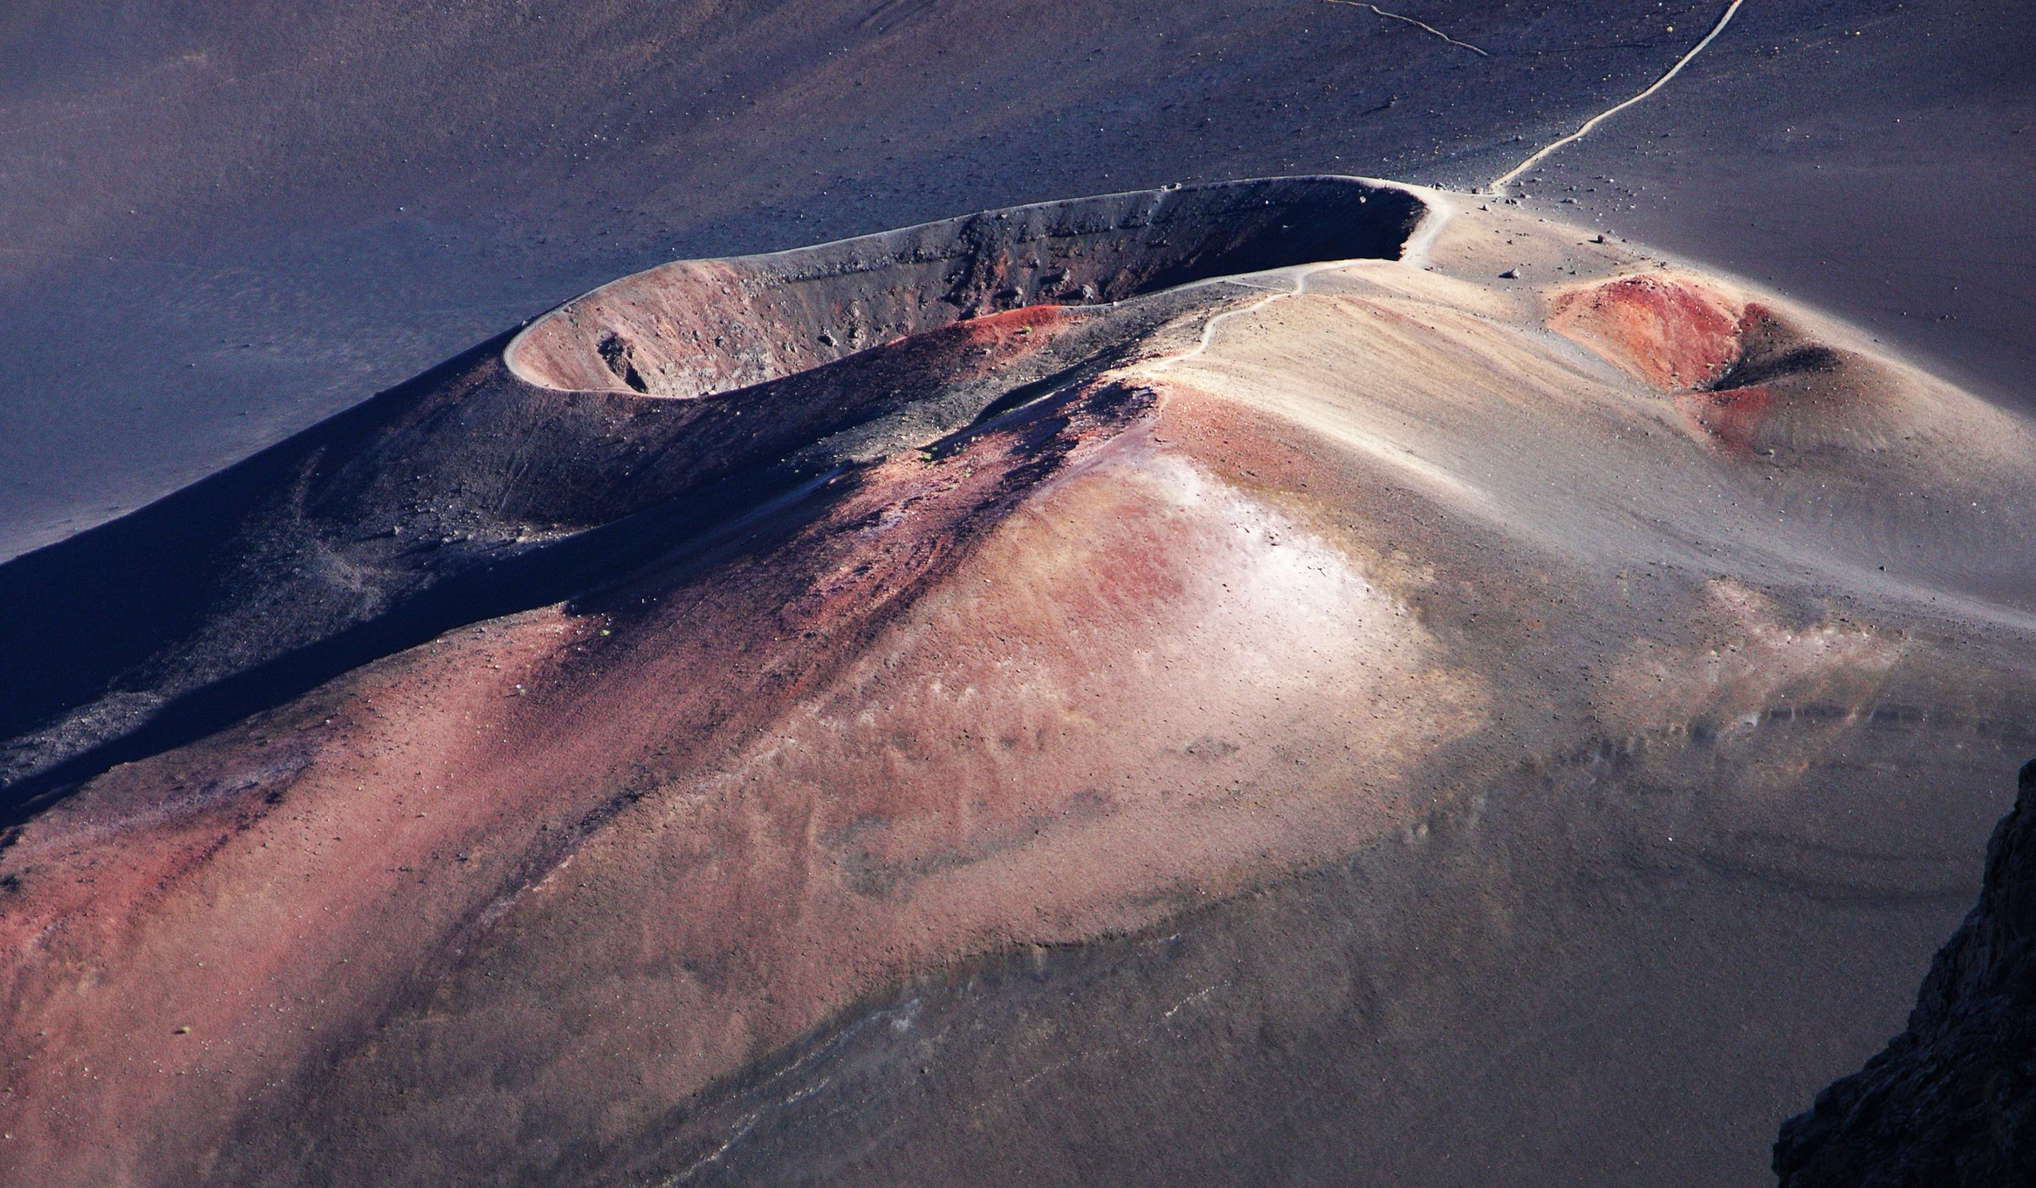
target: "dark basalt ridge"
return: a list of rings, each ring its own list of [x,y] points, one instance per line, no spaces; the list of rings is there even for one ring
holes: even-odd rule
[[[1783,1124],[1773,1164],[1785,1188],[1878,1185],[2000,1185],[2036,1183],[2036,761],[2021,768],[2018,800],[1990,839],[1980,902],[1937,956],[1904,1031],[1860,1071],[1825,1088],[1809,1111]]]

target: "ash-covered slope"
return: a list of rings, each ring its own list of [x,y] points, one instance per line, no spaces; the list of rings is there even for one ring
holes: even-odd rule
[[[1824,1089],[1811,1110],[1785,1123],[1775,1150],[1775,1168],[1785,1188],[1836,1186],[2009,1185],[2036,1181],[2036,762],[2022,767],[2016,806],[1999,824],[1988,847],[1984,888],[1970,916],[1937,956],[1905,1030],[1860,1071]]]
[[[1327,259],[1397,255],[1422,205],[1407,191],[1345,180],[1296,180],[1191,187],[1017,208],[775,255],[677,264],[610,285],[542,319],[512,341],[500,338],[137,514],[0,567],[0,647],[16,679],[0,711],[6,811],[14,814],[119,761],[194,738],[357,665],[460,624],[568,597],[870,451],[830,437],[856,427],[880,435],[884,417],[906,414],[921,442],[960,427],[1007,394],[1093,372],[1144,314],[1053,313],[1050,306],[1104,303],[1205,278]],[[988,318],[1026,306],[1036,328]],[[642,369],[656,386],[647,400],[626,381]]]
[[[1750,290],[1499,204],[1345,178],[1166,190],[985,214],[945,225],[759,259],[671,265],[609,286],[191,494],[1,572],[41,624],[9,641],[85,691],[22,751],[46,793],[0,848],[0,1096],[10,1166],[36,1182],[1741,1181],[1764,1167],[1776,1117],[1882,1037],[1912,971],[1971,893],[1969,854],[1999,812],[1997,771],[2035,746],[2036,632],[2021,527],[2036,515],[2036,430],[1878,352],[1846,327]],[[155,603],[121,586],[146,540],[160,586],[196,609],[131,628],[108,620]],[[98,675],[63,676],[66,638]]]

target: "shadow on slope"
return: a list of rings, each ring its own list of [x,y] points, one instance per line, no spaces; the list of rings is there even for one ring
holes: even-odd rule
[[[857,444],[834,435],[902,415],[897,433],[933,441],[996,409],[1088,378],[1115,358],[1112,334],[1132,315],[1123,306],[1055,313],[1055,303],[1116,301],[1229,274],[1325,259],[1396,256],[1425,207],[1410,191],[1339,178],[1294,178],[1147,191],[1015,208],[766,256],[673,264],[620,281],[545,316],[518,337],[502,336],[217,475],[123,519],[0,566],[0,653],[11,658],[14,694],[0,709],[0,818],[17,820],[104,768],[195,739],[354,667],[462,624],[574,597],[663,552],[705,548],[855,461]]]

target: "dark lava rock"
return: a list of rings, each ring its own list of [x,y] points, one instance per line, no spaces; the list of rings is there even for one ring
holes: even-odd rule
[[[1991,837],[1981,900],[1935,960],[1905,1031],[1860,1071],[1822,1091],[1811,1110],[1783,1124],[1773,1164],[1785,1188],[1813,1188],[1824,1185],[1991,1185],[2036,1183],[2036,761],[2021,769],[2017,803]]]

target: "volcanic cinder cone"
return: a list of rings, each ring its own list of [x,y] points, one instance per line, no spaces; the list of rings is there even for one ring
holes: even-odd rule
[[[591,1182],[1006,1179],[1229,1180],[1510,1176],[1524,1166],[1611,1167],[1665,1129],[1721,1167],[1761,1166],[1772,1123],[1856,1036],[1849,1012],[1889,988],[1839,959],[1871,935],[1924,950],[1970,885],[1960,857],[1999,810],[1993,775],[2032,747],[2029,513],[2036,508],[2036,437],[2027,423],[1875,351],[1844,327],[1764,293],[1465,197],[1353,179],[1302,178],[1165,190],[1014,209],[776,255],[671,264],[621,280],[143,512],[0,568],[15,686],[4,880],[6,1161],[25,1182]]]

